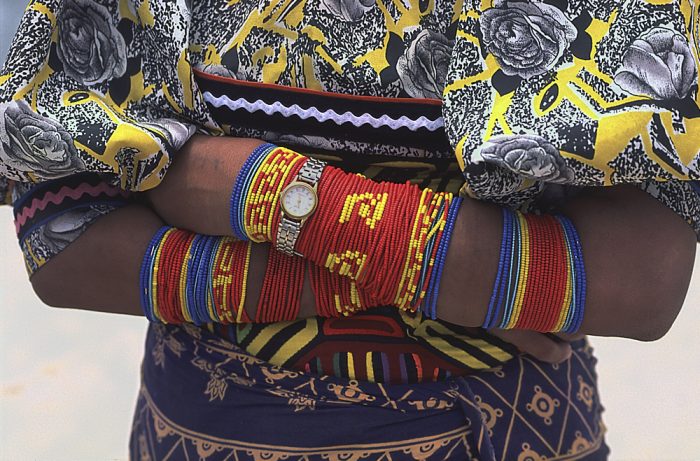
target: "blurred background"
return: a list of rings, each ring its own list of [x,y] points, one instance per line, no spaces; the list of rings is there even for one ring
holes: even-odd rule
[[[136,397],[146,321],[138,318],[50,308],[43,306],[30,287],[16,241],[10,207],[1,207],[0,212],[0,372],[0,460],[102,460],[125,459],[132,412]],[[700,303],[700,258],[696,263],[696,273],[684,308],[670,333],[655,343],[641,343],[623,339],[593,338],[599,360],[598,370],[612,460],[687,461],[700,459]],[[0,0],[0,63],[4,58],[27,0]]]

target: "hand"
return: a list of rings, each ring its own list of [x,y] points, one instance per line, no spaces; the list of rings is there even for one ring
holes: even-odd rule
[[[539,360],[553,364],[560,363],[570,358],[572,353],[572,349],[569,342],[582,338],[584,334],[570,335],[561,334],[555,335],[562,340],[558,341],[544,334],[532,331],[524,330],[505,330],[493,329],[488,332],[515,346],[522,352],[530,355]]]

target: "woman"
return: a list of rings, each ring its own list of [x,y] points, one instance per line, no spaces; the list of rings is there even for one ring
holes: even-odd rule
[[[659,102],[650,109],[646,98],[638,112],[673,112],[683,129],[666,130],[671,118],[654,117],[655,145],[670,146],[665,155],[616,146],[601,120],[577,122],[575,139],[588,140],[588,127],[601,125],[595,143],[558,137],[559,148],[593,156],[587,163],[556,156],[541,136],[523,137],[515,149],[496,135],[477,150],[464,147],[479,142],[469,128],[488,124],[495,135],[514,122],[501,99],[507,97],[518,115],[518,94],[536,91],[544,131],[572,114],[569,90],[542,77],[554,69],[564,73],[572,60],[585,80],[586,39],[595,41],[601,69],[618,42],[600,36],[601,27],[631,27],[625,11],[593,4],[586,8],[540,4],[426,5],[338,2],[233,5],[70,1],[55,7],[37,2],[29,8],[11,52],[3,88],[2,169],[13,181],[18,228],[36,291],[48,304],[139,314],[138,268],[150,239],[163,222],[203,234],[230,235],[229,204],[231,186],[244,161],[263,139],[296,148],[381,180],[412,181],[444,191],[462,186],[439,120],[439,97],[448,79],[444,116],[472,195],[518,206],[540,194],[546,183],[602,185],[601,162],[606,165],[607,184],[647,180],[641,187],[695,225],[698,200],[688,183],[654,181],[695,175],[687,159],[673,176],[667,166],[692,148],[696,101],[696,59],[674,31],[631,21],[641,32],[625,39],[630,47],[615,78],[617,85]],[[573,357],[554,367],[515,354],[514,348],[488,334],[385,309],[349,318],[248,325],[235,330],[152,325],[147,342],[143,388],[136,414],[131,447],[132,458],[186,457],[256,459],[334,459],[523,458],[532,457],[601,459],[605,453],[590,352],[582,342],[574,343]],[[574,220],[585,249],[589,291],[581,332],[654,339],[666,332],[681,305],[692,267],[694,237],[689,226],[636,187],[604,190],[587,190],[556,205]],[[446,262],[438,313],[443,320],[469,327],[483,326],[497,268],[501,222],[499,209],[467,199],[460,212]],[[633,69],[646,45],[680,62],[667,84],[642,79]],[[246,308],[253,318],[264,274],[265,248],[254,244]],[[528,350],[551,347],[549,338],[510,332],[498,334]],[[123,190],[146,190],[164,182],[145,196],[147,207],[129,202],[103,181],[117,177]],[[639,5],[660,24],[685,8]],[[301,318],[314,314],[313,290],[305,289],[301,301]],[[479,28],[485,60],[474,53],[475,22],[482,12]],[[196,127],[235,138],[190,137]],[[500,70],[484,76],[468,66],[478,62]],[[38,40],[37,53],[27,56],[24,40]],[[453,379],[446,378],[502,364],[502,368]],[[293,92],[288,86],[324,89],[327,93]],[[628,118],[630,142],[634,145],[634,117]],[[113,241],[130,238],[115,254]],[[275,83],[280,86],[251,85],[240,80]],[[36,188],[27,184],[35,180],[52,180]],[[545,199],[560,191],[548,186]]]

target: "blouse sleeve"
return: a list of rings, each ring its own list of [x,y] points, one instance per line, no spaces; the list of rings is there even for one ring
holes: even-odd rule
[[[686,221],[693,229],[698,237],[698,241],[700,241],[700,184],[696,181],[658,181],[648,180],[637,185],[639,187],[666,206]]]
[[[12,200],[15,228],[27,271],[30,276],[77,239],[86,230],[101,217],[130,203],[130,195],[125,191],[104,181],[100,175],[93,173],[80,173],[68,177],[46,181],[40,184],[22,183],[13,183]]]
[[[466,177],[466,192],[475,197],[513,205],[523,204],[538,195],[546,185],[601,186],[630,183],[644,188],[687,193],[693,188],[687,185],[661,185],[700,179],[700,112],[698,90],[698,41],[700,22],[696,5],[690,0],[647,1],[643,0],[526,1],[486,0],[482,2],[464,0],[444,94],[444,116],[447,133]]]
[[[147,2],[110,0],[38,0],[31,3],[24,14],[0,77],[0,176],[22,183],[36,183],[87,172],[100,174],[110,182],[126,190],[145,190],[156,186],[162,180],[174,154],[197,129],[212,131],[217,129],[196,86],[188,58],[188,37],[190,13],[184,1]]]

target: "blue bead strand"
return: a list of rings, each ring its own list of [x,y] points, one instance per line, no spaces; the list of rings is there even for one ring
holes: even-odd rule
[[[276,147],[272,145],[268,145],[268,148],[262,151],[258,154],[256,154],[256,158],[251,168],[246,175],[244,179],[241,193],[238,200],[238,221],[241,233],[246,236],[246,241],[248,238],[245,228],[245,206],[253,179],[256,173],[269,154]]]
[[[493,315],[487,328],[493,328],[499,323],[505,310],[506,293],[509,281],[510,273],[506,271],[506,267],[510,265],[510,261],[512,257],[513,247],[513,235],[514,231],[513,212],[504,208],[504,233],[502,239],[502,243],[504,251],[503,266],[501,270],[500,285],[498,288],[498,294]]]
[[[216,238],[214,248],[213,247],[208,271],[207,288],[207,303],[212,305],[212,313],[209,315],[213,315],[212,322],[221,323],[222,321],[218,314],[218,310],[216,304],[216,298],[214,292],[214,277],[216,258],[218,252],[223,243],[223,238]]]
[[[245,202],[245,195],[248,189],[247,184],[249,185],[253,175],[258,166],[270,151],[277,146],[267,143],[259,146],[255,149],[245,161],[234,182],[230,200],[230,223],[233,234],[238,240],[246,241],[248,240],[242,220],[243,212],[243,206]]]
[[[201,254],[200,249],[202,240],[204,239],[204,235],[196,234],[191,245],[190,254],[187,267],[186,281],[187,299],[186,306],[190,317],[195,324],[198,324],[199,320],[196,308],[196,295],[195,286],[196,272]]]
[[[204,236],[204,240],[201,246],[201,255],[199,259],[197,270],[195,277],[195,306],[197,311],[199,324],[209,323],[211,320],[207,307],[207,284],[209,276],[209,264],[212,254],[212,249],[217,237],[209,236]]]
[[[426,246],[423,257],[423,262],[419,279],[418,289],[414,295],[411,304],[414,307],[419,300],[422,288],[430,266],[430,255],[432,254],[435,243],[437,239],[437,231],[431,237]],[[429,313],[426,308],[430,303],[431,290],[434,285],[435,276],[432,276],[428,285],[427,292],[422,304],[422,310],[424,314],[429,315]],[[430,233],[434,231],[437,226],[439,225],[446,208],[444,199],[441,204],[435,219],[427,233]],[[442,241],[438,245],[436,256],[434,263],[434,269],[437,269],[439,255]]]
[[[439,247],[436,264],[435,284],[432,293],[429,307],[430,319],[437,319],[437,300],[438,300],[440,284],[448,249],[458,213],[463,201],[462,197],[455,197],[450,205],[447,220],[441,241]]]
[[[520,263],[520,259],[522,255],[521,240],[521,234],[520,221],[516,212],[513,212],[513,229],[512,236],[511,255],[509,267],[509,275],[507,287],[507,292],[503,314],[499,328],[505,328],[511,317],[519,280]]]
[[[587,284],[583,253],[579,235],[574,225],[568,218],[562,217],[563,222],[570,240],[572,249],[572,258],[574,266],[575,276],[577,283],[577,303],[575,307],[575,312],[570,327],[564,331],[569,333],[573,333],[579,330],[584,317]]]
[[[498,267],[493,289],[485,319],[482,326],[485,328],[490,328],[491,320],[495,315],[495,306],[499,291],[500,291],[501,278],[505,262],[504,262],[506,254],[505,247],[507,239],[508,213],[507,209],[503,207],[502,212],[503,226],[502,237],[499,255],[499,260]]]
[[[570,303],[564,323],[562,326],[562,331],[567,332],[571,327],[577,307],[577,294],[576,289],[577,285],[575,263],[574,265],[572,246],[571,237],[564,218],[563,216],[559,215],[556,218],[562,228],[564,236],[567,253],[567,257],[568,271],[571,275],[571,299]]]
[[[171,227],[167,226],[163,226],[154,234],[144,255],[141,266],[140,273],[141,293],[140,291],[141,306],[145,316],[151,322],[159,322],[154,313],[152,301],[152,297],[153,267],[157,251],[164,235]]]

